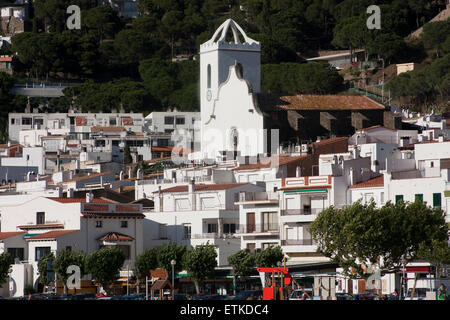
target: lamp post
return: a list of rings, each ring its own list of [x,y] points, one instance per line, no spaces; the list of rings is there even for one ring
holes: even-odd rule
[[[176,264],[176,260],[172,259],[174,260],[170,260],[172,261],[170,262],[172,267],[172,300],[174,300],[174,268]]]

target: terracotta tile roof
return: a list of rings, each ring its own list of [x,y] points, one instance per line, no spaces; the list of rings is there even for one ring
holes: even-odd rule
[[[99,238],[96,240],[103,241],[133,241],[134,239],[133,237],[116,232],[110,232]]]
[[[383,110],[386,108],[377,102],[365,96],[354,96],[332,95],[297,95],[293,96],[280,96],[281,103],[276,106],[277,108],[285,110],[367,110],[378,109]]]
[[[85,217],[105,218],[116,218],[120,217],[123,218],[144,218],[145,216],[144,214],[140,213],[135,213],[115,212],[103,212],[105,213],[97,212],[81,212],[82,216]]]
[[[42,234],[32,236],[26,239],[29,240],[39,240],[52,239],[56,239],[57,237],[64,236],[64,235],[80,231],[78,230],[58,230],[54,231],[50,231]]]
[[[171,152],[173,148],[174,147],[164,147],[152,146],[152,151],[168,152]]]
[[[86,203],[86,198],[55,198],[47,197],[47,199],[53,200],[62,203]],[[99,198],[94,198],[93,201],[93,203],[115,203],[113,202],[105,199]]]
[[[375,125],[377,126],[372,126],[370,127],[357,130],[355,131],[357,132],[368,131],[381,128],[384,129],[390,130],[392,131],[396,131],[396,130],[389,128],[379,125]]]
[[[384,176],[382,175],[375,178],[349,186],[349,188],[366,188],[379,187],[383,187],[384,185]]]
[[[105,132],[117,132],[126,131],[126,129],[124,127],[120,126],[94,126],[92,127],[91,128],[91,132],[98,132],[102,131]]]
[[[270,158],[270,163],[268,159],[262,163],[260,162],[255,163],[251,164],[242,165],[233,169],[234,171],[247,170],[252,170],[265,168],[278,167],[290,164],[290,163],[294,163],[302,159],[304,159],[308,158],[308,155],[300,156],[294,156],[294,157],[286,155],[282,155],[278,156],[274,156]]]
[[[16,236],[21,234],[25,234],[25,232],[21,231],[19,232],[0,232],[0,240],[2,240]]]
[[[79,177],[75,177],[75,178],[69,180],[63,181],[63,183],[70,182],[77,182],[93,178],[102,176],[114,174],[111,172],[105,172],[103,173],[96,173],[89,175]]]
[[[63,229],[65,225],[61,224],[37,224],[35,225],[25,225],[17,226],[17,228],[22,229]]]
[[[13,59],[13,57],[0,57],[0,62],[11,62]]]
[[[244,185],[249,184],[247,183],[228,183],[224,184],[196,184],[195,187],[195,191],[210,191],[221,190],[225,190]],[[184,185],[180,186],[177,186],[161,190],[162,193],[169,193],[184,192],[188,192],[188,185]],[[158,191],[156,191],[152,193],[158,193]]]
[[[331,138],[323,140],[316,142],[313,143],[313,145],[320,146],[328,144],[331,144],[340,141],[348,140],[348,138],[346,137],[333,137],[335,138]]]

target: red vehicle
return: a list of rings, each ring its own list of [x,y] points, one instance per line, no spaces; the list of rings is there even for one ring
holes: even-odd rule
[[[286,289],[291,285],[292,281],[291,275],[289,273],[287,268],[277,267],[272,268],[257,268],[257,272],[264,273],[263,290],[263,300],[281,300],[288,299],[288,294]]]

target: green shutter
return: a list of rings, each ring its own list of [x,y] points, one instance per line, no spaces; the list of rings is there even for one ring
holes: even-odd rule
[[[415,194],[415,200],[420,200],[418,201],[423,202],[423,194]]]
[[[403,195],[396,195],[395,198],[397,204],[399,201],[403,201]]]
[[[441,207],[441,193],[433,193],[433,207]]]

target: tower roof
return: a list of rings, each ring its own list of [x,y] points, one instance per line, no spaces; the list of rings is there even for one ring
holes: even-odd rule
[[[225,21],[216,31],[210,40],[209,39],[206,43],[210,44],[220,42],[225,42],[226,36],[230,28],[233,34],[234,42],[236,44],[241,44],[240,38],[238,32],[240,32],[245,41],[243,43],[250,44],[259,44],[259,42],[254,40],[247,36],[243,29],[231,18]],[[220,33],[220,37],[216,40],[219,35]]]

